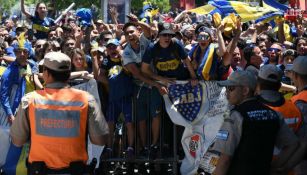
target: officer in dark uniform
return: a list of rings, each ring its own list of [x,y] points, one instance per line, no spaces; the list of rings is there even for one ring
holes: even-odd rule
[[[286,157],[291,155],[296,149],[298,142],[297,138],[284,122],[279,114],[261,103],[254,97],[254,93],[256,86],[256,77],[250,71],[235,71],[229,76],[228,80],[219,82],[219,85],[226,86],[227,98],[229,102],[233,107],[228,118],[226,117],[222,126],[218,132],[215,141],[204,156],[199,167],[209,174],[219,175],[223,174],[234,175],[269,175],[270,173],[273,150],[275,142],[278,148],[287,148],[284,153]],[[283,163],[285,162],[279,162],[276,164]]]

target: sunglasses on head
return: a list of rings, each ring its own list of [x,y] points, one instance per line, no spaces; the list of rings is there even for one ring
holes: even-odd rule
[[[197,40],[200,40],[205,41],[209,39],[211,37],[207,34],[201,34],[197,36]]]
[[[282,51],[280,49],[276,48],[268,48],[268,52],[273,52],[274,51],[276,53]]]
[[[286,56],[291,56],[296,57],[296,53],[297,55],[296,51],[292,50],[286,50],[283,54],[284,58]]]

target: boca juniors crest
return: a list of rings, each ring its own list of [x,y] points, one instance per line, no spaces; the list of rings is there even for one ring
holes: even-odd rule
[[[196,174],[201,158],[213,141],[217,134],[219,129],[223,122],[226,115],[229,115],[228,103],[225,94],[225,88],[219,86],[216,82],[210,81],[200,81],[198,85],[193,87],[189,82],[177,81],[176,84],[173,84],[168,87],[169,93],[163,96],[167,113],[174,124],[184,126],[185,128],[181,141],[185,154],[180,170],[182,174],[189,175]]]
[[[185,119],[190,122],[194,121],[198,114],[200,110],[202,103],[203,90],[201,84],[196,85],[198,86],[192,87],[190,83],[186,83],[184,84],[174,84],[169,86],[169,97],[174,106],[177,110],[182,116]]]

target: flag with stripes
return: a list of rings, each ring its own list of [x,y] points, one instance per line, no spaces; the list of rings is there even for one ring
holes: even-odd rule
[[[279,16],[283,16],[285,9],[284,5],[280,4],[276,2],[273,2],[273,0],[264,0],[263,5],[264,3],[263,7],[257,6],[253,6],[248,3],[236,1],[216,0],[210,0],[207,5],[203,6],[194,9],[188,10],[190,11],[199,14],[210,14],[212,15],[216,13],[219,13],[222,17],[223,18],[227,16],[232,13],[233,13],[241,17],[241,22],[246,22],[254,20],[257,22],[259,22],[269,18],[273,18]]]

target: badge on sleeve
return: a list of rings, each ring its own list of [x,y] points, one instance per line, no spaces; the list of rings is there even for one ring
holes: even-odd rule
[[[219,130],[216,137],[217,139],[224,140],[224,141],[228,140],[229,132],[225,130]]]

